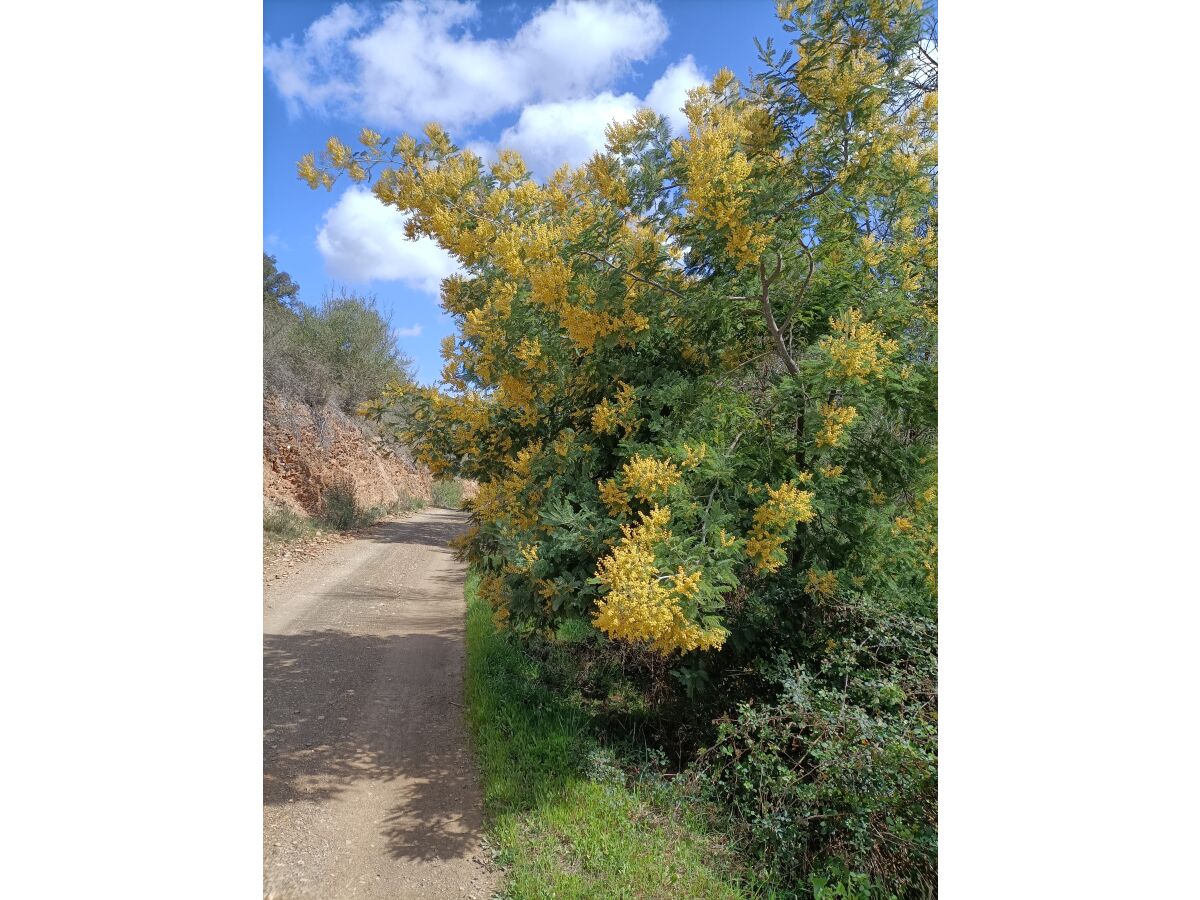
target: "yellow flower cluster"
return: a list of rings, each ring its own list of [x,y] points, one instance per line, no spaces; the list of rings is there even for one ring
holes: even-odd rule
[[[681,472],[670,460],[659,460],[637,454],[621,468],[621,484],[630,495],[646,501],[652,501],[662,496],[675,484],[680,480]]]
[[[676,650],[685,653],[698,649],[717,649],[723,645],[726,635],[724,628],[703,628],[687,619],[679,603],[699,594],[702,573],[698,571],[688,574],[681,565],[673,575],[659,575],[655,557],[655,547],[671,537],[669,529],[670,510],[656,506],[649,512],[641,514],[638,526],[622,526],[623,537],[611,553],[600,559],[595,578],[608,588],[608,593],[597,602],[593,624],[612,638],[633,643],[647,642],[661,654],[666,655]]]
[[[564,302],[559,311],[560,321],[568,337],[577,348],[586,352],[591,351],[599,339],[618,332],[627,327],[636,332],[648,328],[648,321],[636,314],[618,317],[606,312],[594,313],[580,306]]]
[[[784,544],[794,533],[796,523],[809,521],[815,517],[811,492],[799,490],[793,482],[785,482],[777,489],[767,486],[768,500],[756,509],[751,530],[746,545],[746,553],[757,562],[756,569],[760,572],[774,572],[787,560],[782,548]]]
[[[606,508],[610,516],[616,517],[622,514],[630,514],[629,498],[617,483],[615,479],[609,479],[598,483],[600,501]]]
[[[877,266],[883,261],[884,255],[882,246],[874,234],[867,234],[861,241],[864,262],[871,267]]]
[[[493,610],[493,622],[498,630],[504,630],[507,626],[510,613],[504,590],[502,577],[493,573],[488,573],[481,578],[478,589],[479,596],[486,601]]]
[[[542,352],[540,341],[537,337],[531,339],[523,338],[514,350],[513,355],[524,364],[529,372],[535,374],[543,374],[549,371],[549,366]]]
[[[317,168],[314,155],[310,153],[303,156],[297,166],[298,175],[303,180],[313,189],[322,186],[331,191],[333,184],[333,176],[328,172],[323,172]]]
[[[699,466],[706,456],[708,448],[704,442],[696,446],[685,444],[683,448],[684,453],[684,457],[680,464],[683,469],[693,469]]]
[[[352,151],[335,136],[331,136],[327,142],[326,151],[333,166],[339,169],[345,169],[352,163]]]
[[[610,153],[617,155],[631,153],[633,149],[632,145],[637,138],[655,125],[656,114],[651,109],[639,109],[631,118],[624,122],[614,121],[607,126],[605,131],[607,148]]]
[[[537,510],[543,496],[541,490],[530,490],[531,468],[533,461],[541,454],[542,446],[540,440],[522,449],[515,458],[509,461],[510,473],[504,477],[480,483],[476,495],[470,504],[477,520],[499,525],[502,532],[512,534],[533,529],[538,523]]]
[[[628,418],[636,398],[636,389],[618,380],[620,386],[612,402],[607,397],[598,404],[594,409],[591,421],[593,430],[601,434],[608,434],[615,433],[617,427],[621,426],[627,433],[634,425]]]
[[[536,425],[538,421],[538,408],[535,402],[537,395],[535,388],[535,382],[506,373],[500,374],[498,390],[496,396],[497,401],[505,406],[522,412],[520,420],[522,424],[530,426]]]
[[[619,166],[615,158],[608,155],[597,154],[587,163],[586,171],[598,194],[608,202],[617,207],[623,207],[629,204],[631,199]]]
[[[850,406],[843,407],[832,403],[821,403],[818,408],[823,421],[821,429],[816,433],[815,442],[818,447],[832,447],[837,445],[846,429],[855,421],[858,415],[856,407]]]
[[[725,233],[728,251],[741,266],[756,265],[769,242],[769,235],[754,232],[748,185],[753,168],[742,146],[751,138],[742,106],[731,102],[725,95],[732,85],[736,89],[733,74],[723,68],[716,76],[711,87],[693,90],[684,108],[690,122],[690,138],[687,142],[675,141],[672,146],[673,155],[684,161],[687,177],[686,196],[698,217],[711,222]]]
[[[830,356],[831,364],[825,375],[863,383],[871,376],[883,376],[889,358],[899,350],[899,342],[887,338],[873,322],[863,322],[861,310],[850,309],[844,318],[831,318],[830,323],[833,333],[822,338],[818,345]]]
[[[531,287],[530,301],[547,309],[558,312],[567,302],[570,279],[570,271],[560,259],[554,259],[549,263],[530,273],[529,280]]]
[[[829,599],[835,595],[838,584],[838,578],[836,573],[831,571],[823,572],[810,568],[807,573],[805,591],[812,596]]]
[[[492,175],[502,184],[514,184],[520,181],[529,174],[520,154],[510,149],[500,150],[497,161],[491,168]]]

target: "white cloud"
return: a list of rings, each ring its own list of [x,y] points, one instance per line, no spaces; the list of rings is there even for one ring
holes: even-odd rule
[[[605,129],[612,121],[627,121],[639,108],[648,107],[667,117],[674,134],[686,134],[687,121],[681,110],[689,89],[706,81],[690,55],[667,69],[651,88],[643,101],[631,93],[616,95],[608,91],[589,98],[533,104],[524,107],[517,122],[502,132],[498,143],[500,147],[518,150],[534,175],[544,178],[565,162],[577,167],[605,146]],[[471,148],[486,159],[491,155],[486,145],[476,144]]]
[[[517,123],[502,133],[499,141],[500,147],[519,151],[531,171],[544,178],[565,162],[577,167],[605,145],[605,129],[610,122],[628,120],[642,104],[635,95],[628,93],[617,96],[608,91],[588,99],[530,105],[524,108]]]
[[[687,134],[688,122],[682,111],[689,90],[708,81],[698,68],[691,54],[669,67],[654,84],[645,99],[645,104],[667,118],[674,133],[680,135]]]
[[[609,84],[634,62],[648,59],[661,45],[669,33],[664,16],[652,0],[558,0],[532,17],[510,39],[477,39],[468,29],[480,18],[476,4],[457,0],[403,0],[382,9],[365,11],[343,4],[311,25],[300,42],[290,38],[264,48],[264,64],[293,116],[307,109],[320,113],[334,110],[364,118],[381,127],[415,127],[434,119],[452,128],[478,123],[531,102],[551,102],[583,97]]]
[[[459,269],[457,261],[428,237],[409,242],[404,236],[405,216],[393,208],[385,206],[372,193],[355,186],[347,190],[335,205],[325,214],[324,223],[317,236],[317,246],[332,277],[358,282],[377,280],[398,280],[414,288],[437,296],[441,280]]]
[[[423,326],[417,322],[412,327],[408,327],[395,329],[395,334],[399,337],[419,337],[423,330]]]

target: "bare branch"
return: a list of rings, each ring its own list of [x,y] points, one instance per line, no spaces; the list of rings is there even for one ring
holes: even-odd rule
[[[801,241],[801,246],[808,258],[808,271],[804,281],[795,299],[794,305],[785,317],[781,326],[781,331],[789,324],[795,314],[800,309],[801,303],[806,292],[815,268],[815,261],[809,248]]]
[[[759,261],[759,272],[762,285],[762,292],[760,299],[761,309],[767,329],[774,343],[775,349],[791,376],[799,376],[799,370],[788,350],[776,321],[770,304],[769,291],[771,281],[778,276],[781,266],[781,257],[776,250],[777,260],[777,268],[775,274],[768,279],[763,262]]]
[[[580,249],[579,252],[593,259],[606,265],[628,277],[652,287],[669,293],[682,300],[688,299],[678,291],[666,285],[659,284],[650,280],[637,275],[622,267],[617,265],[602,257],[589,251]]]

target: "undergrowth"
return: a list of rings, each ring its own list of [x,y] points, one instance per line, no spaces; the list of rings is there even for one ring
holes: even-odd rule
[[[432,505],[439,507],[456,510],[462,508],[463,490],[461,481],[457,479],[435,480],[432,485]]]
[[[264,536],[275,541],[289,541],[308,536],[315,533],[316,529],[311,519],[296,513],[288,507],[282,506],[274,508],[264,507],[263,520]]]
[[[646,774],[596,739],[589,714],[569,696],[548,686],[563,675],[551,669],[568,661],[569,654],[537,659],[493,625],[491,608],[477,596],[478,575],[468,578],[466,709],[482,776],[489,837],[497,863],[506,870],[507,881],[503,895],[508,898],[730,898],[752,896],[740,884],[732,855],[678,796],[668,781]]]
[[[324,533],[348,531],[371,525],[385,518],[401,516],[423,509],[426,504],[421,497],[403,496],[390,504],[361,508],[356,501],[352,487],[346,483],[338,483],[325,490],[322,497],[322,513],[315,517],[300,515],[286,506],[264,507],[263,518],[264,538],[273,543],[288,543]]]

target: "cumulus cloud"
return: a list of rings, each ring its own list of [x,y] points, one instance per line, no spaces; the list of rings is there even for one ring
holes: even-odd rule
[[[395,329],[395,334],[399,337],[417,337],[423,332],[423,326],[418,323],[410,327],[404,327]]]
[[[326,214],[317,238],[317,245],[329,273],[336,278],[357,282],[376,280],[398,280],[413,288],[437,295],[441,280],[459,269],[457,261],[428,237],[409,242],[404,236],[405,217],[397,211],[384,205],[368,191],[356,187],[348,189]]]
[[[681,109],[687,99],[687,92],[707,81],[690,54],[680,61],[670,66],[654,84],[645,99],[645,104],[667,118],[674,133],[680,135],[687,134],[688,122]]]
[[[618,95],[605,91],[593,97],[572,100],[531,104],[524,107],[517,122],[501,134],[498,146],[519,151],[532,172],[544,178],[565,162],[577,167],[605,146],[605,129],[610,122],[629,120],[639,108],[648,107],[665,116],[675,134],[686,134],[687,121],[681,110],[688,90],[706,81],[691,55],[668,68],[653,85],[644,100],[628,92]],[[493,155],[488,147],[477,144],[471,147],[485,159]]]
[[[478,39],[469,30],[479,17],[477,4],[460,0],[403,0],[378,10],[363,10],[343,3],[311,25],[300,41],[290,37],[263,49],[266,69],[293,116],[305,111],[349,113],[383,127],[412,127],[434,119],[452,128],[478,123],[531,102],[552,102],[581,97],[602,88],[623,73],[632,62],[648,59],[668,36],[666,20],[652,0],[558,0],[532,17],[509,39]]]
[[[501,133],[499,146],[519,151],[532,172],[544,177],[566,162],[577,167],[605,144],[605,129],[609,122],[628,120],[642,104],[635,95],[628,93],[616,96],[607,91],[595,97],[578,100],[529,105],[523,109],[517,123]]]

